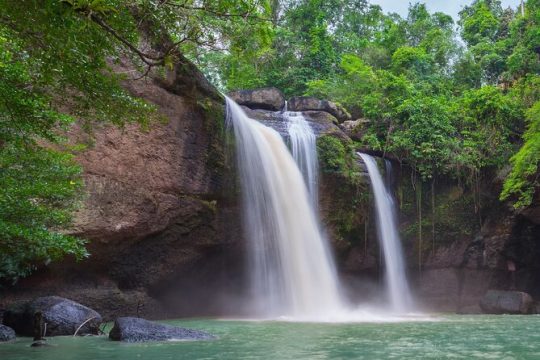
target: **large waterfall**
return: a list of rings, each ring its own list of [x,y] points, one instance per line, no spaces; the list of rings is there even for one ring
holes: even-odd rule
[[[379,241],[381,243],[384,255],[385,265],[385,277],[391,308],[394,312],[403,313],[412,310],[412,298],[407,279],[400,237],[397,229],[397,225],[394,202],[390,191],[386,188],[374,158],[366,154],[359,153],[367,168],[369,174],[374,195],[377,215],[377,226]]]
[[[310,201],[309,193],[301,173],[283,140],[277,132],[248,117],[235,102],[227,98],[227,121],[234,129],[237,158],[242,191],[246,236],[250,245],[250,264],[251,288],[255,315],[259,317],[274,318],[282,316],[304,320],[323,320],[342,310],[343,306],[334,264],[325,244],[325,239],[320,233],[316,215]]]
[[[288,130],[292,154],[306,181],[310,196],[312,205],[316,210],[318,206],[318,163],[316,145],[316,136],[310,126],[301,113],[284,111],[284,116],[288,121]]]

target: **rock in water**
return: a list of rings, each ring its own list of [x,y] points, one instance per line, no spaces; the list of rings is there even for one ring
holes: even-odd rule
[[[282,92],[275,88],[271,87],[272,88],[264,88],[253,90],[246,90],[234,91],[229,94],[229,97],[234,100],[237,104],[246,106],[252,109],[261,109],[275,111],[279,111],[283,109],[285,105],[285,98]]]
[[[11,328],[7,326],[0,324],[0,342],[5,342],[15,340],[16,336],[15,331]]]
[[[48,347],[52,346],[45,341],[45,340],[37,340],[39,341],[35,341],[29,346],[32,347]]]
[[[215,339],[214,336],[204,331],[189,329],[151,322],[145,319],[130,317],[121,317],[116,320],[112,329],[109,334],[109,338],[114,341],[135,342],[157,341],[170,340],[208,340]]]
[[[533,299],[529,294],[517,291],[509,291],[489,290],[484,296],[480,302],[480,306],[483,312],[489,314],[530,314],[533,309]]]
[[[31,301],[16,304],[7,309],[4,315],[3,323],[8,326],[12,327],[16,333],[26,336],[33,336],[34,320],[34,314],[41,311],[45,328],[45,336],[50,336],[73,335],[82,324],[85,323],[77,332],[78,335],[99,334],[99,326],[102,322],[102,318],[100,314],[93,310],[83,305],[65,298],[54,296],[48,296],[35,299]]]

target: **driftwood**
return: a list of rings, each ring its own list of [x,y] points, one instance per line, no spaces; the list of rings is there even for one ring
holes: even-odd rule
[[[76,336],[80,329],[87,323],[92,320],[96,318],[95,316],[90,318],[89,318],[82,323],[81,324],[76,330],[74,334],[72,335],[75,336]]]

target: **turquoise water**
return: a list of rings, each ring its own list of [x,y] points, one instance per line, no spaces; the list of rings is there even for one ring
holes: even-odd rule
[[[31,338],[19,338],[16,343],[0,344],[0,359],[5,360],[39,359],[50,360],[75,359],[87,360],[186,359],[232,359],[236,360],[251,359],[400,359],[540,359],[540,316],[479,316],[440,316],[437,321],[427,322],[332,324],[199,320],[168,321],[167,323],[206,330],[218,336],[218,340],[202,342],[169,342],[138,344],[124,344],[110,341],[105,337],[63,337],[49,338],[48,342],[53,346],[45,348],[30,348]]]

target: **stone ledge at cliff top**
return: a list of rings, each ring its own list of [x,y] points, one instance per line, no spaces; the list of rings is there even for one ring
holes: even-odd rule
[[[288,103],[288,110],[291,111],[303,112],[306,111],[321,111],[326,112],[334,116],[340,122],[352,119],[350,115],[343,107],[327,100],[322,100],[312,97],[306,97],[302,96],[291,98]]]
[[[271,87],[269,88],[264,88],[252,90],[240,90],[231,92],[228,96],[233,100],[240,105],[246,106],[252,109],[259,109],[275,111],[281,111],[285,106],[285,98],[282,92],[276,88]]]

